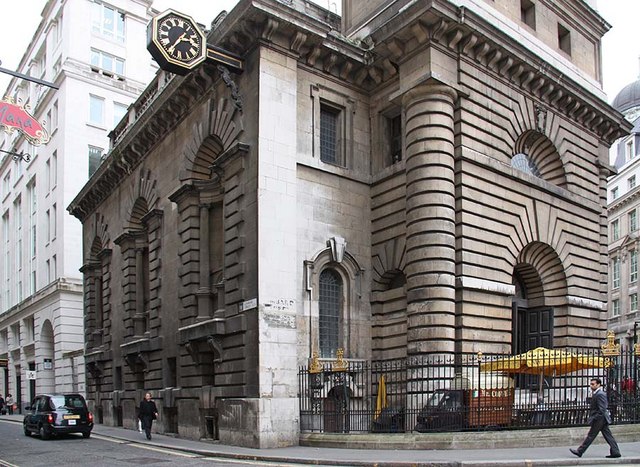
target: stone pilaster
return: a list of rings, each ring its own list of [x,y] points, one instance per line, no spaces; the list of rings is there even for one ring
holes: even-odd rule
[[[408,317],[407,354],[411,356],[430,353],[449,353],[454,351],[455,327],[455,204],[454,181],[454,106],[457,96],[456,91],[448,86],[436,83],[419,85],[403,95],[403,105],[406,116],[406,242],[407,313]]]

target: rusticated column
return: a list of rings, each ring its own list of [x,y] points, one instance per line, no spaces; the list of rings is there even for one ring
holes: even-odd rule
[[[408,318],[407,345],[408,355],[453,353],[454,349],[455,328],[455,204],[454,181],[454,104],[458,95],[453,88],[437,83],[420,85],[403,95],[403,105],[406,116],[406,242],[407,314]]]

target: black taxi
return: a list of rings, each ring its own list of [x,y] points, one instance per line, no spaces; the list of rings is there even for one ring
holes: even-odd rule
[[[88,409],[85,399],[81,394],[42,394],[35,397],[31,405],[26,409],[31,412],[24,416],[23,426],[25,435],[39,434],[42,439],[48,439],[54,435],[73,433],[82,433],[83,437],[89,438],[93,427],[93,415]]]

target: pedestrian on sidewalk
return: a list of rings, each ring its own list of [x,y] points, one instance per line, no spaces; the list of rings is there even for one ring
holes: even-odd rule
[[[2,415],[6,414],[6,410],[4,408],[5,401],[2,396],[1,394],[0,397],[0,415]]]
[[[590,404],[589,420],[590,426],[589,432],[581,445],[576,449],[570,447],[570,452],[576,456],[581,457],[600,432],[610,447],[610,454],[605,457],[610,458],[619,458],[621,455],[619,448],[612,434],[609,426],[612,422],[610,414],[608,410],[608,401],[607,396],[602,388],[602,384],[600,378],[592,378],[590,382],[590,387],[592,391],[592,396]]]
[[[155,402],[151,400],[151,393],[147,392],[144,398],[141,402],[139,408],[139,419],[141,420],[143,431],[144,429],[147,439],[150,440],[151,438],[151,432],[152,424],[153,420],[157,419],[158,415],[157,408]]]
[[[13,415],[14,407],[14,403],[13,398],[11,393],[8,393],[6,397],[5,402],[9,415]]]

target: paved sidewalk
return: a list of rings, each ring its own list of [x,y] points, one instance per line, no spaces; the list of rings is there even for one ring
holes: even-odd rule
[[[620,443],[623,458],[607,460],[608,446],[600,443],[592,445],[582,458],[575,457],[568,451],[571,446],[557,447],[489,449],[425,450],[393,450],[322,448],[297,446],[284,448],[264,449],[243,448],[204,441],[195,441],[157,434],[149,441],[141,434],[134,430],[95,424],[93,434],[129,443],[146,444],[208,457],[252,460],[319,465],[390,467],[519,467],[602,466],[616,465],[621,466],[640,465],[640,442]],[[0,416],[0,420],[22,423],[22,415]]]

